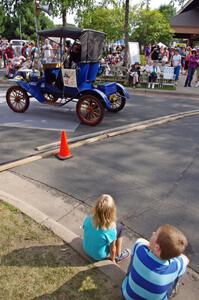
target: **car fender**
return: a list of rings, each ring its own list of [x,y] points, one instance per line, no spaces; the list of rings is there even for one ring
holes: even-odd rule
[[[116,83],[117,89],[118,91],[122,91],[124,95],[125,98],[129,98],[129,94],[126,88],[122,85],[118,83]]]
[[[84,89],[86,90],[81,90],[78,96],[78,97],[82,95],[89,94],[91,94],[99,98],[101,99],[99,100],[103,100],[101,101],[105,104],[106,108],[111,108],[111,104],[107,96],[101,91],[97,89]]]
[[[42,93],[41,93],[39,88],[35,85],[31,85],[28,83],[24,81],[20,80],[21,81],[17,81],[17,84],[28,93],[35,98],[40,102],[42,103],[46,101]]]

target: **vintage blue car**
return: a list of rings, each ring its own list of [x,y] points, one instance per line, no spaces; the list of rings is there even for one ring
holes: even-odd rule
[[[35,71],[26,72],[25,76],[17,76],[16,84],[8,89],[6,97],[8,106],[15,112],[22,113],[28,109],[30,101],[30,97],[37,99],[40,103],[54,105],[64,105],[71,101],[76,101],[76,112],[82,123],[92,126],[97,125],[103,119],[105,109],[111,112],[118,112],[124,108],[128,94],[127,90],[120,84],[113,82],[102,82],[95,84],[96,78],[99,68],[99,61],[103,50],[105,37],[104,33],[88,29],[81,29],[74,27],[61,27],[50,30],[39,31],[40,37],[51,39],[59,38],[60,61],[47,62],[43,61],[43,75]],[[67,57],[68,61],[63,61],[64,47],[66,38],[71,38],[74,42]]]

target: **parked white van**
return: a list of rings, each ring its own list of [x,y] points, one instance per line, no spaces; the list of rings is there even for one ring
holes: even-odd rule
[[[21,54],[21,49],[24,43],[28,43],[31,41],[25,40],[14,39],[10,40],[11,45],[12,43],[13,48],[15,51],[16,56],[20,56]]]

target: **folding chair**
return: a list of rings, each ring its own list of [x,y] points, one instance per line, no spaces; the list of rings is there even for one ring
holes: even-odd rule
[[[167,67],[167,66],[163,68],[163,73],[162,86],[175,86],[175,80],[174,67]]]

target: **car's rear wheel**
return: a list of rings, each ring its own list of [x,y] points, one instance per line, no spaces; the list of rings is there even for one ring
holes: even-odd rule
[[[89,95],[84,95],[80,97],[77,103],[76,110],[76,112],[78,116],[82,123],[83,123],[90,126],[94,126],[100,123],[102,120],[104,116],[104,107],[100,99],[99,100],[96,96],[88,94]]]
[[[108,110],[108,111],[116,113],[117,112],[121,111],[124,107],[126,103],[126,99],[122,92],[121,91],[117,91],[117,92],[109,96],[110,104],[111,102],[111,107],[106,109]]]
[[[30,103],[28,95],[26,91],[20,87],[18,86],[13,86],[9,88],[6,94],[6,100],[9,107],[15,112],[20,113],[24,113],[28,108]]]

